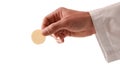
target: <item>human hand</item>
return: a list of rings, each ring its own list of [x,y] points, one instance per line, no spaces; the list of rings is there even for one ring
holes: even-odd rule
[[[93,25],[90,14],[88,13],[90,12],[87,12],[77,11],[65,8],[58,8],[58,9],[46,16],[43,21],[42,26],[42,34],[46,36],[48,35],[52,35],[56,40],[58,37],[61,42],[64,42],[64,38],[67,36],[78,37],[83,37],[91,35],[95,33],[94,25]]]

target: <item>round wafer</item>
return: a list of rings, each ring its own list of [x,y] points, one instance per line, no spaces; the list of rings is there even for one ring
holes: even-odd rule
[[[44,43],[45,39],[45,36],[43,36],[41,31],[42,30],[38,29],[32,32],[32,36],[30,37],[32,37],[32,41],[36,44],[40,44]]]

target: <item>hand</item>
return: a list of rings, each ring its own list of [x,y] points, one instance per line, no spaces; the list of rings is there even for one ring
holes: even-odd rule
[[[64,8],[60,8],[56,10],[45,17],[43,21],[42,28],[42,34],[46,36],[48,35],[52,35],[56,40],[58,38],[62,41],[60,42],[64,42],[64,38],[67,36],[78,37],[83,37],[91,35],[95,33],[94,25],[93,25],[90,14],[89,13],[89,12],[76,11],[74,10]]]

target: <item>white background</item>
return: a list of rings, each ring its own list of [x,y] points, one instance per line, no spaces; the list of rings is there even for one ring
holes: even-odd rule
[[[56,42],[53,38],[48,36],[46,39],[45,43],[40,45],[35,45],[31,40],[31,33],[36,29],[40,29],[41,23],[42,23],[42,19],[49,13],[60,7],[65,7],[77,10],[86,11],[92,10],[106,6],[120,1],[118,0],[0,0],[0,81],[120,81],[120,61],[116,61],[111,63],[107,63],[104,58],[103,54],[95,36],[95,35],[89,36],[91,37],[79,38],[67,38],[65,39],[65,43],[61,44],[56,43]]]

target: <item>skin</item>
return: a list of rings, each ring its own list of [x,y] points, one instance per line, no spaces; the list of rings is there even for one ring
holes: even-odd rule
[[[57,42],[62,42],[60,43],[64,42],[64,38],[68,36],[77,37],[82,37],[89,36],[96,33],[95,32],[95,31],[93,23],[90,15],[89,12],[78,11],[65,8],[61,7],[62,8],[59,8],[54,11],[46,16],[43,21],[42,26],[42,34],[45,36],[52,35],[56,40],[60,40]]]

